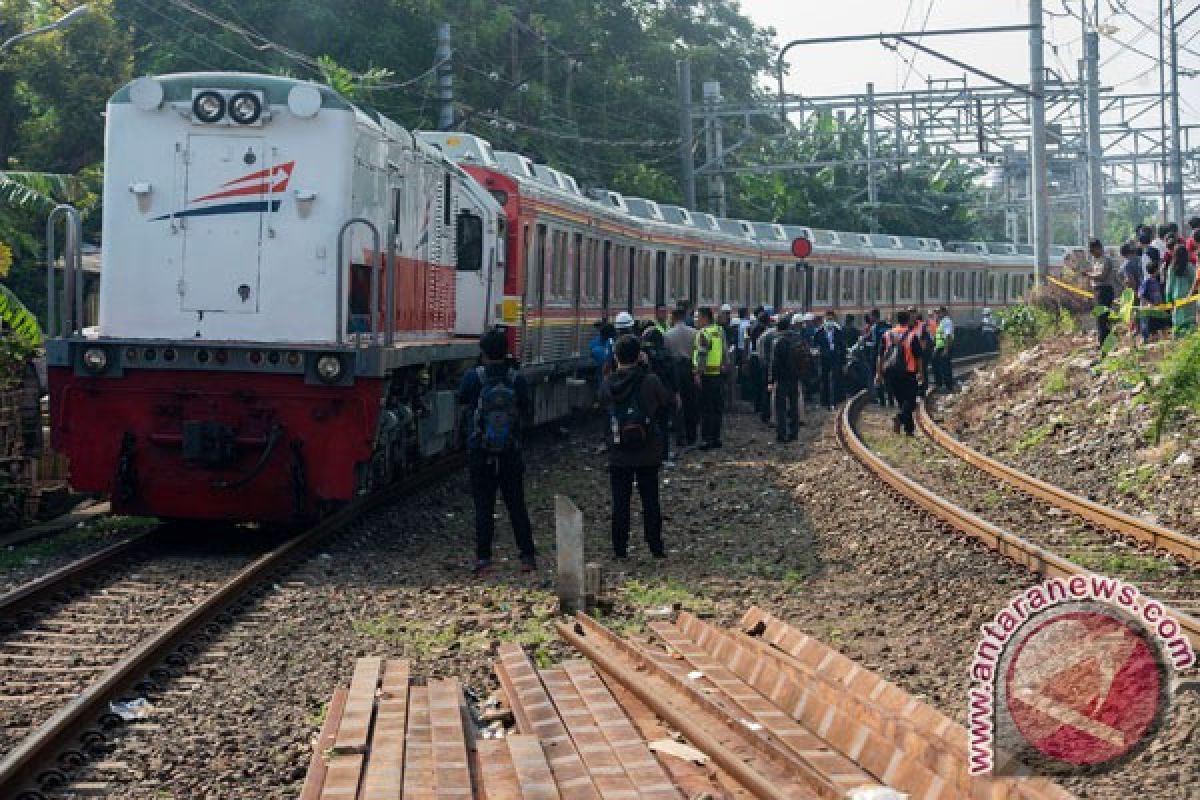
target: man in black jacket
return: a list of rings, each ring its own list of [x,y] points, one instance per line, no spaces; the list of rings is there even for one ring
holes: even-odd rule
[[[772,349],[772,355],[769,373],[774,399],[777,430],[776,442],[783,443],[797,440],[798,428],[802,423],[800,419],[803,402],[799,389],[800,381],[803,377],[801,365],[808,359],[808,344],[800,333],[792,332],[789,315],[783,313],[778,320],[778,335]]]
[[[658,483],[662,449],[659,430],[654,421],[656,413],[671,401],[670,394],[643,362],[640,342],[632,336],[623,336],[616,344],[617,370],[605,379],[600,392],[601,403],[609,412],[607,431],[612,498],[612,540],[614,555],[619,559],[627,557],[630,522],[630,504],[635,481],[641,498],[645,541],[654,558],[665,558]]]
[[[831,410],[842,400],[842,373],[846,360],[846,344],[842,330],[836,320],[836,314],[832,309],[826,312],[824,323],[814,334],[813,343],[819,353],[820,379],[820,403]]]
[[[474,502],[477,562],[474,570],[477,575],[487,574],[491,568],[495,500],[497,491],[501,493],[511,521],[523,571],[536,570],[536,554],[530,520],[524,497],[524,462],[521,450],[519,419],[532,411],[526,380],[507,362],[507,341],[503,330],[493,329],[480,338],[481,366],[465,373],[458,392],[458,402],[469,410],[467,443],[470,483]]]

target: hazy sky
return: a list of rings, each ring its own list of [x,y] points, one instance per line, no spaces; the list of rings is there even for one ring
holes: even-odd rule
[[[780,43],[795,39],[903,30],[940,29],[1028,23],[1028,2],[1020,0],[741,0],[743,11],[760,25],[775,27]],[[878,92],[922,87],[926,78],[962,77],[962,70],[906,48],[899,54],[915,63],[913,67],[875,41],[858,43],[796,47],[789,54],[791,73],[785,84],[789,92],[812,95],[862,92],[867,81],[873,81]],[[1156,32],[1159,0],[1099,0],[1101,24],[1115,26],[1116,31],[1100,38],[1101,83],[1120,93],[1158,92],[1158,63],[1118,45],[1118,39],[1157,58],[1158,46]],[[1018,84],[1028,82],[1028,37],[1026,32],[974,36],[929,37],[924,44]],[[1046,65],[1070,78],[1076,77],[1081,50],[1081,23],[1077,17],[1064,16],[1064,0],[1044,0],[1046,31]],[[1181,51],[1180,66],[1200,70],[1200,11],[1183,26],[1179,39],[1194,52]],[[1200,78],[1180,78],[1183,121],[1200,123]],[[1180,17],[1197,5],[1197,0],[1176,0]],[[1078,15],[1081,0],[1066,0],[1067,5]],[[1125,7],[1133,14],[1113,12]],[[713,77],[696,75],[697,81]]]

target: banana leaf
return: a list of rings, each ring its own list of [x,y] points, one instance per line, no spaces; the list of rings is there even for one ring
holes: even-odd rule
[[[0,283],[0,317],[19,339],[31,347],[38,347],[42,342],[42,333],[35,317],[15,294],[6,286]]]

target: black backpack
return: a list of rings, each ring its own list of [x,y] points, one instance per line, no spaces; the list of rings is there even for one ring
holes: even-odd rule
[[[614,448],[627,451],[638,451],[645,447],[650,440],[652,422],[642,405],[642,394],[643,378],[636,378],[627,394],[620,402],[614,395],[610,419],[610,428]]]
[[[516,449],[520,421],[515,389],[515,371],[510,369],[502,377],[489,377],[485,368],[481,366],[476,371],[482,385],[475,411],[475,427],[478,434],[481,450],[492,455],[499,455]]]
[[[903,377],[908,372],[907,361],[904,351],[909,345],[909,334],[901,335],[898,340],[893,331],[885,334],[884,342],[888,345],[883,357],[882,370],[885,378],[896,379]]]

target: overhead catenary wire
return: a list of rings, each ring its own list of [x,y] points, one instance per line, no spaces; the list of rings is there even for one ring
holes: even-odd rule
[[[901,86],[902,89],[907,88],[908,82],[915,68],[916,61],[920,54],[914,53],[912,59],[909,63],[909,67]],[[927,29],[934,5],[935,0],[928,0],[928,5],[926,9],[925,17],[920,30],[923,32]],[[918,45],[923,41],[923,36],[919,36],[917,40]]]

